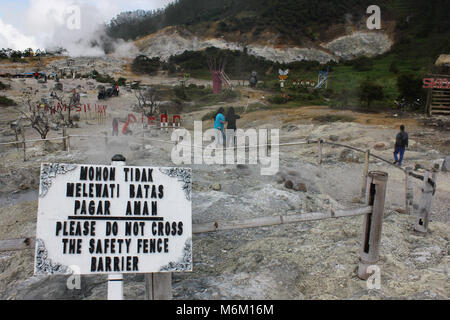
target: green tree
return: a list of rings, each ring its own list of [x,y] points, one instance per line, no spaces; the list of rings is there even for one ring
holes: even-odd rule
[[[376,100],[380,100],[384,99],[384,97],[383,88],[379,85],[371,81],[367,80],[363,82],[362,82],[359,88],[359,98],[362,103],[365,103],[368,108],[370,108],[371,103]]]
[[[422,98],[424,94],[422,87],[422,79],[418,76],[411,73],[404,73],[399,75],[397,79],[397,87],[400,94],[400,98],[403,98],[409,101],[416,100],[414,99]]]

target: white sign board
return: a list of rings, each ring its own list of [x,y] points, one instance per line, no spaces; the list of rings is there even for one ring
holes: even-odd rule
[[[69,274],[74,272],[84,274],[141,273],[192,271],[191,168],[162,168],[68,164],[42,164],[37,221],[35,267],[35,274]]]

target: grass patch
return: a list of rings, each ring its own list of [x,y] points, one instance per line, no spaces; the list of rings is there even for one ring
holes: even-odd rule
[[[0,96],[0,106],[16,106],[17,104],[12,100],[4,96]]]

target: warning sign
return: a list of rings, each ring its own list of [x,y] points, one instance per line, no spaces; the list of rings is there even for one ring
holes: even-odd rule
[[[36,241],[35,274],[69,274],[76,270],[81,274],[142,273],[188,271],[192,269],[191,168],[165,168],[64,164],[42,164],[40,185]]]

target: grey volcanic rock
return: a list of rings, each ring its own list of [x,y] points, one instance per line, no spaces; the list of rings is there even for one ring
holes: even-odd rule
[[[361,56],[375,56],[389,51],[393,44],[393,41],[386,34],[378,32],[355,32],[355,33],[338,38],[323,46],[332,51],[337,56],[345,60],[352,59]]]
[[[450,156],[446,156],[442,165],[442,169],[441,170],[445,172],[450,172]]]
[[[278,47],[268,44],[264,45],[251,43],[246,46],[249,54],[282,63],[287,63],[304,60],[313,61],[317,61],[323,64],[332,61],[338,61],[340,57],[345,60],[365,55],[370,56],[378,55],[386,52],[392,47],[393,43],[385,33],[379,32],[371,32],[359,31],[336,39],[328,43],[324,43],[313,47],[289,46],[283,47]],[[195,35],[184,29],[170,27],[137,41],[137,46],[142,53],[150,57],[158,57],[162,60],[166,60],[172,55],[177,55],[187,51],[200,51],[212,46],[221,49],[239,50],[243,51],[243,47],[240,43],[229,42],[221,38],[202,38]]]

